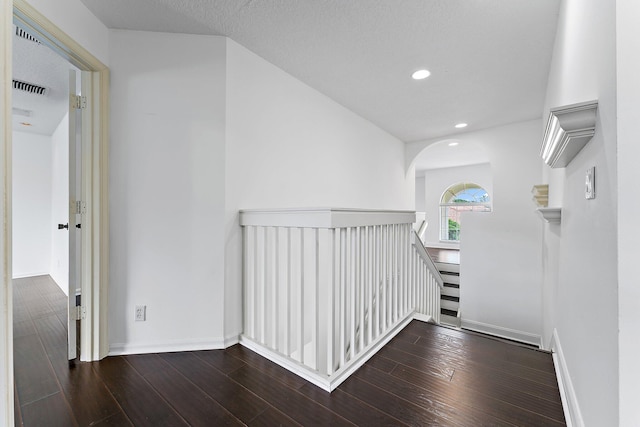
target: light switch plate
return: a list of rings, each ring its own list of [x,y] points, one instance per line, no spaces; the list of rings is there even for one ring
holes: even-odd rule
[[[595,166],[587,170],[586,174],[585,183],[585,199],[595,199],[596,195],[595,190]]]

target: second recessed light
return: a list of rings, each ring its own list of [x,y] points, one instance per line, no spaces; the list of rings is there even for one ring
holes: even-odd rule
[[[468,126],[468,124],[466,123],[459,123],[455,125],[455,128],[464,128]]]
[[[421,80],[426,78],[430,76],[431,72],[425,69],[421,69],[421,70],[416,71],[412,74],[412,78],[416,80]]]

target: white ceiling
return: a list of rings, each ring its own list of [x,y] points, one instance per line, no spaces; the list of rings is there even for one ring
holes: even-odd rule
[[[541,117],[560,0],[299,0],[293,1],[271,0],[81,0],[89,9],[110,28],[222,35],[229,37],[404,141],[422,140],[456,133],[455,124],[463,121],[469,123],[468,131]],[[411,72],[424,67],[432,72],[431,77],[421,82],[410,79]]]
[[[424,175],[425,170],[489,163],[490,158],[487,152],[481,144],[470,141],[460,141],[453,139],[449,139],[431,145],[424,150],[416,159],[415,164],[416,176]]]
[[[46,87],[48,92],[43,96],[29,93],[14,89],[12,93],[13,121],[13,130],[48,135],[53,133],[68,109],[68,101],[69,69],[76,69],[68,62],[45,45],[16,36],[16,29],[14,25],[13,42],[13,79],[22,81]],[[23,112],[16,113],[16,109],[29,111],[29,115],[24,115]]]
[[[227,36],[406,142],[442,137],[451,138],[460,133],[541,117],[560,0],[404,0],[392,2],[387,0],[259,0],[81,0],[109,28],[219,35]],[[13,91],[13,106],[32,111],[31,117],[14,115],[14,129],[51,135],[67,108],[68,71],[72,66],[47,47],[14,36],[13,77],[50,88],[46,98]],[[417,159],[416,171],[487,162],[480,148],[462,144],[455,148],[443,143],[432,147]],[[411,72],[426,67],[433,73],[427,80],[415,81],[410,78]],[[460,122],[470,123],[466,129],[458,130],[452,126]],[[22,126],[21,122],[32,123],[30,127]]]

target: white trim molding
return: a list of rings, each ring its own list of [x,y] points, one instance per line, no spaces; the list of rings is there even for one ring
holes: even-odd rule
[[[554,328],[551,341],[551,348],[556,375],[566,422],[568,427],[583,427],[584,423],[577,398],[563,352],[557,330]]]
[[[11,1],[1,1],[0,6],[0,18],[2,22],[0,33],[0,66],[1,72],[0,83],[0,189],[2,201],[0,208],[2,219],[0,227],[0,275],[2,282],[0,293],[0,425],[14,426],[14,388],[13,365],[13,325],[12,302],[12,206],[12,171],[11,167],[12,159],[12,122],[11,118],[12,98],[11,80],[12,76],[12,28],[13,10]]]
[[[213,338],[198,340],[176,340],[160,343],[134,344],[120,343],[114,343],[110,345],[109,356],[140,354],[177,352],[208,350],[221,350],[238,343],[238,336],[224,338]]]
[[[465,319],[461,319],[461,328],[486,334],[534,345],[539,347],[541,340],[541,336],[537,334],[516,330],[499,326],[476,321]]]
[[[537,212],[545,222],[550,223],[561,223],[561,213],[562,209],[558,207],[542,207],[535,210],[538,211]]]
[[[397,224],[416,223],[415,211],[378,210],[348,209],[342,208],[296,208],[292,209],[253,209],[240,211],[240,226],[302,227],[311,228],[338,228],[387,224]]]
[[[591,139],[595,133],[598,101],[590,101],[556,108],[550,110],[541,150],[541,157],[551,168],[559,168],[566,167],[578,153]]]

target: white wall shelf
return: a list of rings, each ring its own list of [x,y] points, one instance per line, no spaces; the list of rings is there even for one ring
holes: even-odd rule
[[[598,101],[590,101],[551,109],[547,123],[541,151],[542,159],[552,168],[565,168],[591,139],[595,133],[596,118]]]
[[[541,216],[545,222],[552,223],[561,223],[561,208],[557,207],[545,207],[543,208],[539,208],[536,210]]]
[[[533,198],[534,202],[539,207],[548,207],[548,202],[549,188],[548,184],[542,184],[540,185],[534,185],[532,189]]]

